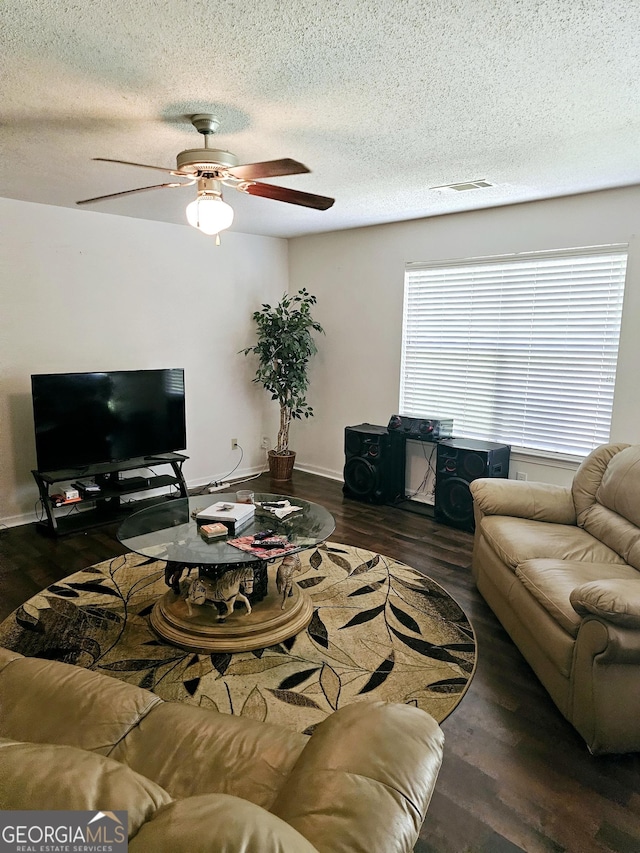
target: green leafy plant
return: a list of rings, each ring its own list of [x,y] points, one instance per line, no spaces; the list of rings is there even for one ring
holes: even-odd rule
[[[316,304],[316,298],[303,287],[293,296],[285,294],[275,307],[265,303],[252,316],[257,328],[257,344],[241,351],[246,355],[253,354],[258,357],[258,367],[253,381],[263,386],[280,407],[280,424],[275,452],[279,455],[289,455],[289,432],[292,419],[313,417],[313,408],[307,404],[306,396],[308,385],[308,367],[310,359],[317,351],[312,332],[324,333],[322,326],[311,317],[310,308]]]

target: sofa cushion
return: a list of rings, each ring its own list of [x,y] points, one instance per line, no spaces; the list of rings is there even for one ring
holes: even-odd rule
[[[171,802],[171,797],[159,786],[123,765],[104,756],[74,747],[0,739],[0,810],[126,810],[128,814],[128,835],[135,834],[143,823],[151,818],[158,808]]]
[[[591,453],[579,468],[574,481],[573,491],[578,524],[617,553],[629,564],[640,570],[640,446],[618,445],[606,445]]]
[[[576,472],[572,482],[571,490],[579,525],[583,524],[581,518],[584,512],[590,508],[595,502],[595,497],[605,472],[612,459],[619,453],[630,446],[627,444],[619,443],[613,444],[601,445],[591,452],[583,461]]]
[[[120,743],[111,755],[159,784],[176,799],[206,793],[223,793],[243,798],[268,809],[310,738],[304,735],[283,727],[180,703],[165,702],[152,710]]]
[[[636,572],[637,578],[613,579],[598,579],[584,584],[574,589],[570,595],[570,601],[574,609],[582,616],[595,615],[613,623],[630,628],[640,628],[640,575]]]
[[[516,567],[527,560],[539,558],[562,560],[580,560],[603,563],[611,562],[624,565],[624,561],[617,553],[600,542],[580,527],[504,516],[484,516],[480,523],[480,531],[503,562],[514,571]]]
[[[129,853],[174,853],[181,851],[192,853],[286,853],[317,853],[317,849],[296,830],[271,813],[245,800],[223,794],[208,794],[173,802],[156,813],[153,819],[144,824],[137,835],[129,841]]]
[[[576,587],[582,588],[584,584],[610,578],[640,581],[640,576],[636,570],[623,564],[618,564],[548,559],[530,559],[516,567],[516,575],[531,594],[565,631],[575,637],[583,618],[573,607],[571,597]]]
[[[110,677],[75,666],[55,661],[20,657],[7,663],[0,671],[0,693],[3,697],[0,712],[0,736],[17,740],[74,746],[107,755],[124,735],[141,720],[150,709],[163,701],[151,692]],[[22,701],[27,683],[29,702]]]
[[[584,529],[620,555],[623,560],[640,571],[640,529],[612,510],[597,503],[584,516]]]

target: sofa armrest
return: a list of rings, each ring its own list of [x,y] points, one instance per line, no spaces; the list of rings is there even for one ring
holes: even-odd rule
[[[576,524],[576,515],[570,488],[552,484],[496,478],[480,478],[471,482],[469,487],[474,500],[475,507],[484,515],[501,515],[562,524]]]
[[[364,702],[343,707],[318,725],[279,794],[271,810],[313,843],[320,853],[408,853],[412,851],[426,814],[442,760],[444,736],[436,721],[425,712],[412,706],[379,702]]]
[[[636,674],[640,665],[640,631],[589,615],[581,623],[575,645],[571,681],[571,722],[583,736],[592,754],[639,752],[640,748],[640,731],[638,725],[638,680]]]
[[[591,581],[575,588],[570,595],[570,601],[573,608],[577,613],[583,616],[594,615],[609,622],[628,628],[640,628],[640,573],[638,579],[629,579],[617,578]]]

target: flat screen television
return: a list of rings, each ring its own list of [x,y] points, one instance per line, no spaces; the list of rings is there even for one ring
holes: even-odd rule
[[[186,448],[184,369],[179,368],[125,371],[52,374],[38,374],[31,377],[38,471],[53,471],[84,468],[93,465],[149,457]]]

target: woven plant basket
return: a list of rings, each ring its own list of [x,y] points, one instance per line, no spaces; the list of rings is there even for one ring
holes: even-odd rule
[[[293,470],[296,456],[295,452],[290,451],[285,455],[279,455],[271,449],[268,453],[269,467],[271,478],[276,481],[287,481],[291,480]]]

